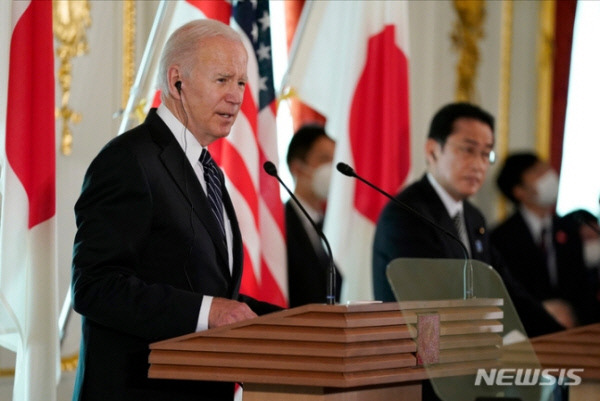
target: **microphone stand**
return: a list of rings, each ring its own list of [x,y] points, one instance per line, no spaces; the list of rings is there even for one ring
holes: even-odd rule
[[[326,298],[326,303],[329,305],[335,305],[335,293],[336,271],[331,249],[330,245],[326,237],[313,220],[298,199],[282,180],[278,174],[275,166],[271,161],[266,161],[263,166],[266,173],[276,178],[288,193],[290,196],[299,207],[319,236],[325,244],[329,258],[329,266],[327,286],[328,288]]]
[[[405,203],[398,200],[391,195],[381,189],[368,181],[357,174],[351,166],[341,162],[336,165],[337,170],[344,175],[355,178],[359,180],[385,196],[397,205],[409,212],[436,229],[441,231],[457,242],[460,246],[464,256],[463,279],[463,295],[464,299],[469,299],[474,298],[473,279],[473,269],[471,261],[468,256],[468,252],[466,246],[455,235],[432,221]]]

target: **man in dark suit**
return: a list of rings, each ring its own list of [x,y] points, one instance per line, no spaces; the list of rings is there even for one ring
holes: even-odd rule
[[[295,202],[291,199],[285,204],[288,273],[289,305],[293,307],[311,303],[325,303],[328,290],[329,257],[316,231]],[[322,228],[325,212],[335,146],[335,142],[326,134],[324,127],[314,124],[308,124],[301,127],[293,136],[288,147],[286,162],[295,182],[294,194],[314,221]],[[341,275],[337,271],[335,290],[336,301],[339,301],[341,285]]]
[[[599,321],[598,303],[594,296],[593,289],[587,279],[587,270],[583,257],[583,245],[579,230],[581,224],[574,224],[568,219],[561,218],[554,213],[558,192],[558,176],[548,163],[541,160],[536,154],[529,152],[512,153],[505,161],[497,178],[498,189],[514,204],[515,212],[494,229],[491,234],[491,241],[506,262],[513,277],[517,280],[567,327]]]
[[[543,307],[513,281],[490,245],[484,217],[478,209],[467,200],[480,189],[493,158],[494,134],[494,119],[490,114],[478,107],[467,103],[452,103],[440,109],[432,120],[425,148],[427,172],[420,180],[408,186],[396,196],[397,200],[406,204],[428,219],[461,239],[471,258],[482,261],[494,267],[502,277],[528,334],[537,335],[562,329],[560,325],[546,313]],[[377,221],[373,250],[373,280],[375,300],[394,301],[395,297],[386,278],[386,270],[389,263],[396,258],[464,258],[462,247],[454,239],[390,201],[385,207]],[[457,223],[463,228],[460,232]]]
[[[162,106],[150,111],[144,123],[116,138],[104,147],[91,164],[85,176],[81,195],[75,206],[77,229],[74,246],[72,280],[74,309],[82,315],[82,335],[79,362],[73,400],[233,400],[233,383],[147,379],[149,343],[243,320],[276,310],[276,306],[260,302],[239,293],[242,270],[242,241],[234,209],[223,182],[223,174],[205,151],[209,144],[228,135],[240,108],[246,83],[247,54],[239,36],[229,26],[213,20],[198,20],[185,25],[173,33],[165,46],[159,69]]]

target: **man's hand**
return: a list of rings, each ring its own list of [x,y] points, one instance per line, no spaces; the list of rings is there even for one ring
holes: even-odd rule
[[[215,297],[212,302],[209,314],[208,325],[209,328],[214,328],[253,318],[258,316],[248,307],[247,304],[224,298],[219,298]]]

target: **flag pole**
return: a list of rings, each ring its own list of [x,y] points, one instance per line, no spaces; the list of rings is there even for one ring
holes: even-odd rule
[[[130,89],[130,93],[126,107],[121,113],[121,123],[118,132],[120,134],[132,127],[133,114],[136,107],[136,103],[139,102],[138,96],[141,90],[146,90],[141,86],[149,84],[142,82],[144,78],[147,78],[148,72],[158,60],[155,56],[159,43],[159,38],[165,38],[170,24],[161,23],[166,19],[169,20],[169,17],[174,13],[175,7],[177,2],[161,0],[156,13],[145,50],[140,63],[140,67],[134,83]]]
[[[71,295],[72,293],[71,286],[69,286],[68,290],[63,303],[59,316],[59,338],[61,347],[66,334],[66,329],[72,313]]]
[[[302,37],[306,32],[305,28],[308,17],[313,6],[313,1],[308,1],[310,2],[305,2],[300,17],[294,36],[292,43],[288,60],[288,69],[283,75],[281,84],[279,88],[280,94],[276,97],[280,98],[286,88],[289,77],[289,70],[293,67],[295,59],[297,55],[299,45],[302,41]]]

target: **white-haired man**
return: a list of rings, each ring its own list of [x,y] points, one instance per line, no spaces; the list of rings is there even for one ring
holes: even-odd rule
[[[150,111],[144,123],[108,143],[91,164],[85,177],[81,195],[75,206],[77,230],[74,247],[72,280],[74,309],[82,315],[82,343],[73,400],[233,400],[233,383],[148,379],[148,343],[243,320],[276,310],[276,306],[260,302],[239,293],[243,256],[241,235],[231,201],[223,182],[223,174],[207,152],[207,145],[228,135],[240,109],[247,78],[246,72],[248,56],[238,34],[225,24],[212,20],[196,20],[175,31],[167,41],[160,64],[159,81],[163,105]]]

